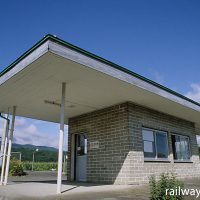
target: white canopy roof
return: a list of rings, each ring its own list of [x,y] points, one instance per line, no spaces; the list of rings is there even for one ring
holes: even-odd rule
[[[58,106],[54,106],[46,102],[53,102],[60,105],[61,97],[61,83],[66,81],[66,107],[65,109],[66,123],[68,118],[76,116],[110,106],[116,104],[128,101],[165,113],[193,122],[200,127],[200,104],[189,99],[175,92],[156,83],[130,71],[95,55],[85,51],[51,35],[47,35],[33,47],[7,68],[0,74],[0,112],[7,113],[9,107],[13,106],[17,106],[17,115],[37,119],[55,122],[59,122],[59,114],[60,110]]]

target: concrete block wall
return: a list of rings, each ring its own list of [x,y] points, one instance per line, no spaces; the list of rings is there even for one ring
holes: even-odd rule
[[[87,174],[87,181],[90,182],[105,183],[109,183],[128,184],[127,180],[129,176],[129,164],[127,158],[130,149],[129,144],[130,139],[128,129],[128,103],[117,105],[74,118],[69,120],[69,160],[71,159],[71,135],[77,133],[83,133],[87,134],[88,144]],[[99,149],[90,149],[90,142],[94,142],[99,141]],[[70,163],[68,166],[68,179],[70,176]]]
[[[148,182],[148,177],[153,174],[158,175],[163,172],[171,172],[175,173],[182,178],[200,176],[200,169],[198,151],[194,124],[190,122],[162,113],[128,102],[124,103],[73,118],[69,120],[68,157],[70,162],[71,157],[71,135],[77,133],[83,133],[87,134],[88,142],[87,178],[88,183],[89,182],[123,184],[142,184]],[[169,162],[145,162],[143,152],[142,126],[169,132],[168,133],[169,153]],[[171,137],[172,132],[173,133],[188,135],[190,138],[192,158],[191,159],[192,163],[174,163],[172,152]],[[90,143],[90,142],[99,141],[99,149],[90,149]],[[70,179],[70,164],[68,161],[68,178]]]
[[[172,172],[180,178],[184,178],[200,176],[200,163],[199,159],[197,142],[195,132],[195,127],[193,123],[162,113],[140,106],[129,103],[128,109],[129,117],[129,133],[131,137],[130,156],[129,155],[131,165],[130,170],[130,184],[140,184],[148,182],[148,177],[153,174],[157,176],[164,172]],[[147,127],[164,131],[168,132],[169,157],[169,162],[161,162],[157,161],[149,162],[144,161],[143,148],[142,131],[142,127]],[[178,163],[174,162],[172,150],[171,135],[174,133],[189,136],[190,140],[191,156],[191,163]]]

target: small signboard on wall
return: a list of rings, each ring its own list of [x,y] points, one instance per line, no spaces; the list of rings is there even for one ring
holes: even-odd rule
[[[99,141],[93,141],[89,143],[89,145],[90,149],[99,149]]]

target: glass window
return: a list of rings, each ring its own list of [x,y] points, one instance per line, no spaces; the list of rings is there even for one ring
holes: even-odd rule
[[[144,156],[145,158],[162,159],[167,159],[168,157],[168,150],[167,133],[165,132],[160,131],[156,130],[153,130],[145,128],[143,128],[142,133],[143,137],[144,151]]]
[[[156,141],[157,157],[160,158],[167,158],[168,156],[168,145],[167,138],[167,134],[162,132],[157,132],[155,133],[156,135]]]
[[[76,136],[77,144],[77,155],[80,156],[88,154],[87,153],[87,140],[84,135],[78,135]]]
[[[172,135],[172,143],[173,155],[175,160],[189,160],[190,158],[190,153],[189,142],[189,138],[188,136],[176,135]]]

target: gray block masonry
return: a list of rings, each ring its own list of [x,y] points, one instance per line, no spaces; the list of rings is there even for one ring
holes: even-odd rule
[[[73,172],[71,162],[74,162],[71,156],[72,148],[72,134],[83,133],[87,134],[88,144],[87,167],[87,181],[96,183],[129,184],[142,184],[148,182],[148,177],[153,174],[158,175],[164,172],[174,172],[179,178],[194,177],[200,176],[200,168],[197,143],[195,131],[195,124],[163,113],[128,102],[124,103],[73,118],[69,119],[68,158],[68,179],[72,179],[72,174]],[[162,130],[168,132],[169,160],[166,162],[155,161],[151,162],[144,161],[142,131],[142,127],[148,127],[154,129]],[[178,162],[176,163],[173,158],[171,138],[171,133],[175,133],[189,136],[190,140],[191,158],[191,162],[183,163]],[[90,149],[90,143],[95,142],[97,140],[99,144],[99,148]]]

